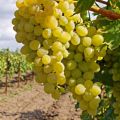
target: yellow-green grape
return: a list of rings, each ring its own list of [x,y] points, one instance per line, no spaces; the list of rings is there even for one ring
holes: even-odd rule
[[[83,94],[83,99],[87,102],[91,101],[93,99],[93,95],[89,92],[85,92],[84,96]]]
[[[43,38],[47,39],[51,37],[52,33],[51,34],[51,29],[46,29],[44,30],[43,30],[42,34]]]
[[[12,24],[15,25],[19,24],[19,19],[15,18],[12,20]]]
[[[92,40],[90,37],[83,37],[82,42],[83,46],[87,47],[91,46]]]
[[[89,67],[93,72],[99,72],[100,71],[100,67],[99,64],[98,64],[95,62],[90,62]]]
[[[70,20],[72,21],[69,21],[67,25],[65,27],[68,32],[72,31],[73,29],[74,31],[75,25],[74,21]]]
[[[42,58],[36,57],[34,61],[35,66],[40,66],[41,67],[43,65],[41,59]]]
[[[90,71],[87,71],[89,72],[85,72],[83,75],[83,78],[86,80],[92,80],[94,77],[94,73]]]
[[[25,23],[24,28],[25,32],[29,32],[27,33],[32,32],[33,32],[34,28],[34,26],[33,25],[29,23]]]
[[[46,83],[44,86],[44,91],[49,94],[52,93],[54,93],[55,89],[55,86],[54,85],[50,83]]]
[[[75,86],[75,93],[78,95],[83,95],[84,94],[86,89],[84,85],[80,84],[79,84]]]
[[[18,0],[16,1],[16,5],[19,9],[20,8],[24,6],[24,0]]]
[[[101,92],[101,90],[99,86],[95,85],[94,84],[90,90],[90,92],[91,92],[93,96],[98,96]]]
[[[35,26],[34,29],[34,35],[39,36],[42,34],[43,28],[42,30],[41,26]]]
[[[44,48],[48,50],[49,49],[52,47],[52,42],[54,42],[50,39],[46,39],[48,40],[44,40],[43,43],[42,43]]]
[[[65,73],[64,73],[66,77],[66,78],[70,78],[71,74],[72,73],[68,70],[65,70]]]
[[[87,62],[82,62],[77,65],[79,65],[79,69],[83,72],[88,72],[89,69],[88,64]]]
[[[90,59],[94,57],[94,49],[92,47],[88,47],[84,49],[84,53],[85,57],[86,58]]]
[[[53,69],[51,65],[45,65],[43,69],[45,73],[51,73]]]
[[[84,87],[85,85],[86,89],[90,90],[88,89],[92,88],[93,84],[93,81],[90,80],[86,80],[84,83]]]
[[[36,38],[34,34],[32,33],[27,33],[26,37],[27,39],[28,44],[29,42],[30,41],[37,39]]]
[[[95,27],[94,26],[90,26],[88,29],[88,36],[90,36],[90,37],[96,34],[97,31]]]
[[[57,27],[57,28],[53,30],[53,36],[56,37],[60,37],[62,33],[63,29],[61,27]]]
[[[69,9],[65,11],[64,14],[68,19],[74,14],[74,11],[71,9]]]
[[[92,109],[88,108],[87,111],[90,115],[95,116],[97,114],[97,110],[96,109]]]
[[[43,56],[48,54],[48,50],[44,49],[45,48],[41,48],[37,50],[37,53],[38,57],[43,57]]]
[[[40,42],[38,40],[35,40],[31,41],[29,45],[32,50],[38,50],[40,46]]]
[[[54,15],[56,18],[60,18],[58,17],[62,16],[62,11],[59,9],[55,8],[54,11]]]
[[[80,23],[78,22],[82,23],[82,18],[81,20],[80,14],[76,14],[72,16],[71,15],[71,19],[76,23]]]
[[[67,50],[70,46],[70,43],[68,42],[67,41],[64,45]]]
[[[56,62],[54,65],[54,71],[58,73],[60,73],[64,72],[65,67],[64,67],[63,63],[59,62]]]
[[[76,31],[79,36],[83,36],[82,37],[87,35],[88,33],[88,31],[86,27],[82,26],[78,26],[80,25],[76,26]]]
[[[46,83],[46,74],[40,71],[39,71],[36,76],[35,78],[36,82],[41,83]],[[40,67],[39,66],[39,68],[40,68]],[[41,78],[41,76],[42,76],[42,77]]]
[[[42,63],[46,65],[49,64],[50,64],[51,61],[51,57],[48,55],[44,55],[42,58]]]
[[[98,34],[97,34],[93,36],[92,39],[92,44],[97,47],[98,46],[102,45],[104,41],[104,39],[102,35]]]
[[[59,90],[56,89],[52,94],[52,96],[53,98],[58,100],[59,99],[61,94],[60,94]]]
[[[69,54],[68,50],[64,49],[62,52],[64,58],[66,58],[70,55]]]
[[[80,53],[78,53],[74,55],[74,60],[79,63],[82,62],[83,58],[82,54]]]
[[[62,52],[58,52],[54,54],[57,60],[60,61],[63,59],[63,55]]]
[[[69,55],[67,59],[72,60],[74,58],[75,54],[74,52],[69,52]]]
[[[58,74],[57,77],[57,84],[62,85],[64,85],[66,83],[66,79],[64,75],[60,74]]]
[[[69,40],[70,42],[71,36],[68,32],[62,32],[62,33],[58,40],[63,43],[67,43]]]
[[[63,50],[63,46],[61,42],[55,41],[57,42],[54,42],[52,46],[52,50],[55,52],[58,52]]]
[[[47,16],[45,20],[45,25],[47,28],[54,29],[58,26],[58,22],[56,18],[53,16]]]
[[[99,106],[100,100],[99,96],[95,97],[89,102],[89,107],[94,110],[95,109]]]
[[[77,67],[77,63],[75,61],[71,60],[67,62],[67,66],[66,66],[68,70],[73,70]]]
[[[57,80],[55,79],[57,79],[55,74],[53,73],[49,73],[47,76],[47,82],[52,84],[56,84],[57,82]]]
[[[60,1],[59,5],[58,6],[62,11],[63,12],[64,12],[69,9],[69,2],[67,1]]]
[[[80,43],[80,38],[75,32],[71,39],[71,43],[74,45],[79,45]]]
[[[71,72],[72,77],[77,79],[78,78],[81,76],[81,71],[80,70],[76,68],[77,69],[75,69],[72,71]]]
[[[64,26],[68,24],[68,20],[65,16],[61,16],[59,19],[59,24],[62,26]]]
[[[78,45],[77,49],[79,52],[83,53],[85,48],[81,43],[80,45]]]
[[[29,54],[32,50],[29,48],[29,45],[24,45],[20,50],[21,53],[25,55]]]
[[[86,101],[82,100],[80,100],[79,104],[80,102],[80,108],[83,110],[87,110],[88,108],[88,103]]]
[[[76,85],[76,79],[72,78],[70,78],[68,82],[68,85],[71,87]]]
[[[17,42],[20,43],[22,43],[25,39],[25,33],[23,32],[18,32],[15,37]]]

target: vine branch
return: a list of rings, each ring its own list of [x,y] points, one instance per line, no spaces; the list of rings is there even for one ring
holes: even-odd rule
[[[120,14],[114,12],[110,10],[103,9],[96,6],[92,6],[90,9],[90,11],[92,11],[96,13],[100,14],[112,20],[115,20],[120,19]]]

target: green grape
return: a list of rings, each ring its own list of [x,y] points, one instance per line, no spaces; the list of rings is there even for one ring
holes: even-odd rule
[[[64,72],[65,67],[64,67],[63,63],[59,62],[56,62],[54,65],[54,71],[58,73],[60,73]]]
[[[58,100],[60,98],[60,94],[59,90],[56,89],[52,94],[52,96],[53,98]]]
[[[56,41],[56,42],[53,43],[52,48],[53,51],[58,52],[63,50],[63,46],[61,42]]]
[[[49,94],[52,93],[54,93],[55,89],[55,86],[54,85],[50,83],[46,83],[44,86],[44,91]]]
[[[60,27],[57,27],[57,28],[53,30],[53,36],[56,37],[60,37],[63,31],[64,30]]]
[[[86,59],[87,57],[89,59],[94,57],[94,49],[90,47],[88,47],[84,49],[84,53]]]
[[[70,41],[71,37],[69,33],[67,32],[62,32],[62,33],[58,40],[63,43],[68,43],[66,42]]]
[[[43,69],[45,73],[51,73],[53,70],[52,66],[48,65],[45,65]]]
[[[96,34],[97,31],[95,27],[91,26],[88,28],[88,36],[90,36],[90,37]]]
[[[58,75],[57,76],[57,84],[62,85],[64,85],[66,83],[66,79],[64,75],[60,74]]]
[[[90,90],[88,89],[92,88],[93,84],[93,81],[90,80],[86,80],[84,83],[84,87],[85,85],[86,89]]]
[[[33,33],[34,27],[33,25],[29,23],[25,23],[24,28],[25,32],[31,33],[32,31]]]
[[[63,12],[64,12],[69,9],[69,5],[68,1],[60,1],[59,6],[58,6],[62,11]]]
[[[79,45],[80,43],[80,38],[75,32],[71,39],[71,43],[74,45]]]
[[[86,80],[92,80],[94,77],[94,73],[90,71],[87,71],[89,72],[85,72],[83,75],[83,78]]]
[[[98,34],[97,34],[93,36],[92,40],[92,44],[97,47],[98,46],[102,45],[104,41],[104,39],[102,35]]]
[[[83,94],[83,99],[87,102],[91,101],[93,99],[93,95],[89,92],[85,92],[84,96]]]
[[[29,45],[30,49],[34,50],[38,50],[40,46],[40,42],[38,40],[34,40],[32,41],[31,41]]]
[[[68,24],[68,20],[65,16],[61,16],[59,19],[59,24],[62,26],[64,26]]]
[[[72,78],[70,78],[68,84],[70,87],[73,86],[77,85],[76,84],[76,79]]]
[[[82,53],[83,53],[85,48],[81,43],[77,48],[78,51]]]
[[[74,60],[79,63],[82,62],[83,58],[82,54],[80,53],[78,53],[74,55]]]
[[[77,25],[79,26],[76,27],[76,31],[78,35],[82,36],[82,37],[87,35],[88,33],[88,31],[86,27],[82,26]]]
[[[91,46],[92,40],[90,37],[83,37],[82,42],[83,46],[87,47]]]
[[[67,66],[66,66],[68,70],[73,70],[77,67],[77,63],[75,61],[71,60],[67,62]]]
[[[34,29],[34,35],[39,36],[42,34],[43,28],[42,30],[41,26],[35,26]]]
[[[89,107],[94,110],[95,109],[99,106],[100,100],[99,96],[98,96],[94,98],[89,102]]]
[[[63,55],[62,52],[58,52],[54,54],[57,60],[60,61],[63,59]]]
[[[37,53],[38,57],[43,57],[43,56],[48,54],[48,50],[44,49],[45,48],[41,48],[37,50]]]
[[[55,29],[58,25],[58,23],[57,19],[53,16],[47,16],[45,20],[45,24],[47,28]]]
[[[65,70],[65,74],[66,78],[70,78],[71,74],[71,72],[67,70]]]
[[[43,65],[41,59],[42,58],[36,57],[34,61],[34,64],[37,66],[41,67]]]
[[[49,73],[47,77],[47,82],[52,84],[56,84],[57,82],[57,80],[55,79],[57,79],[55,74],[53,73]],[[52,71],[52,70],[51,69],[51,71]]]
[[[75,86],[75,93],[78,95],[83,95],[85,92],[86,88],[83,86],[85,85],[79,84]]]
[[[80,102],[80,108],[83,110],[87,110],[88,108],[88,103],[86,101],[82,100]]]
[[[74,54],[74,52],[70,52],[68,58],[70,60],[72,60],[74,57],[75,52]]]
[[[79,69],[75,69],[72,71],[71,72],[72,77],[77,79],[78,78],[81,76],[81,71]]]
[[[32,50],[30,49],[28,45],[24,45],[21,49],[20,52],[25,55],[29,54],[29,52],[30,54]]]
[[[74,21],[70,20],[72,21],[68,22],[68,23],[65,27],[68,32],[69,32],[75,29],[75,25]]]
[[[51,29],[46,29],[44,30],[43,30],[42,34],[43,38],[47,39],[51,37],[52,33],[51,34]]]
[[[50,64],[51,61],[51,57],[48,55],[44,55],[42,58],[42,63],[46,65],[49,64]]]
[[[94,84],[90,90],[90,92],[91,92],[93,96],[98,96],[101,92],[101,90],[99,86],[95,85]]]

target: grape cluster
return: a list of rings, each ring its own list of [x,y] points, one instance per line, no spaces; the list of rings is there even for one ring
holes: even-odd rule
[[[75,14],[75,2],[72,0],[17,0],[16,4],[18,8],[15,12],[15,17],[12,22],[14,26],[14,30],[17,32],[16,37],[16,41],[23,44],[23,46],[21,49],[21,53],[25,54],[28,61],[35,63],[33,68],[36,75],[36,81],[39,83],[43,83],[45,92],[52,95],[52,98],[59,99],[61,93],[65,91],[65,87],[72,92],[75,99],[77,99],[80,103],[80,105],[83,110],[87,110],[90,114],[95,115],[98,106],[100,101],[99,95],[101,91],[100,87],[92,82],[95,72],[99,72],[100,68],[99,64],[97,64],[97,60],[101,60],[105,56],[106,50],[103,46],[104,42],[103,36],[97,31],[95,27],[86,27],[83,23],[83,21],[79,14]]]
[[[116,119],[116,120],[120,120],[120,103],[119,105],[120,101],[120,54],[119,50],[120,52],[120,47],[119,47],[114,50],[113,51],[109,50],[108,49],[107,54],[104,59],[105,59],[107,66],[110,70],[109,71],[111,75],[112,73],[113,84],[114,82],[113,87],[113,96],[114,96],[116,100],[113,106],[114,106],[115,110],[114,113],[118,115]]]

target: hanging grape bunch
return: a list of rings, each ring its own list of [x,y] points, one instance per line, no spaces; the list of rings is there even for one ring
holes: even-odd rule
[[[23,44],[23,47],[21,49],[21,53],[25,54],[28,61],[35,63],[33,68],[35,72],[36,76],[36,81],[39,83],[43,83],[45,92],[51,95],[53,98],[58,99],[63,91],[66,89],[72,92],[74,98],[79,102],[80,102],[80,106],[82,110],[87,110],[90,115],[96,115],[97,107],[99,106],[101,89],[96,83],[93,83],[94,73],[99,72],[100,68],[99,64],[97,64],[97,60],[102,60],[107,50],[103,48],[104,40],[103,36],[96,30],[96,28],[91,26],[87,27],[83,24],[83,21],[80,14],[75,14],[75,1],[71,0],[17,0],[16,4],[18,8],[15,12],[15,17],[12,22],[14,26],[14,30],[16,31],[16,41]]]

